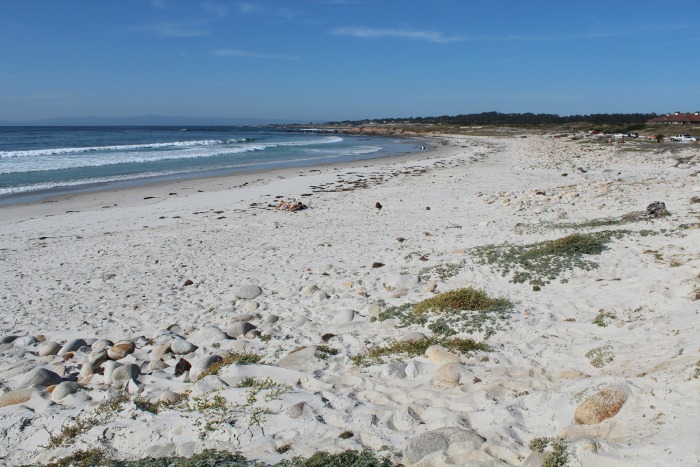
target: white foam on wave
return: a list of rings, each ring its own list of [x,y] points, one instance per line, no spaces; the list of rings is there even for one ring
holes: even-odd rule
[[[63,170],[75,168],[108,166],[122,164],[154,162],[172,160],[204,158],[266,150],[270,148],[283,147],[304,146],[336,143],[344,140],[339,137],[327,137],[308,141],[289,141],[265,143],[250,143],[234,145],[216,144],[180,145],[177,150],[167,151],[136,151],[132,149],[146,149],[152,147],[147,145],[125,146],[115,146],[126,151],[105,154],[96,152],[94,154],[86,153],[37,154],[32,157],[14,157],[7,159],[0,158],[0,174]],[[154,146],[160,148],[166,146]]]
[[[0,196],[61,188],[118,182],[176,175],[188,174],[197,175],[190,169],[139,173],[137,174],[96,177],[78,180],[67,180],[52,182],[46,182],[20,186],[0,188]],[[221,165],[205,168],[206,172],[221,170],[236,170],[240,171],[257,167],[263,167],[283,163],[293,165],[309,161],[327,160],[370,153],[378,151],[382,148],[375,146],[364,146],[353,148],[348,148],[343,151],[328,153],[321,156],[305,157],[300,157],[292,159],[280,159],[264,161],[257,160],[233,165]]]
[[[180,147],[203,146],[222,144],[228,144],[246,141],[244,140],[208,140],[156,143],[128,145],[100,146],[90,147],[64,148],[52,148],[23,151],[0,151],[0,159],[5,158],[33,157],[40,156],[51,156],[67,154],[75,154],[92,152],[123,151],[142,149],[149,149],[173,147],[174,148]]]
[[[80,154],[94,152],[125,151],[144,149],[159,149],[171,147],[175,149],[181,148],[201,146],[226,145],[244,143],[253,141],[256,138],[243,138],[239,139],[211,140],[180,141],[176,142],[151,143],[128,145],[98,146],[90,147],[64,148],[51,148],[22,151],[0,151],[0,159],[11,158],[46,156],[52,156],[68,154]],[[297,145],[333,143],[342,141],[342,137],[326,137],[318,140],[274,143],[268,144],[295,146]]]

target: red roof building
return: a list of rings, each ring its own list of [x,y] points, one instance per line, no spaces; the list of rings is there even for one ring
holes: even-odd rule
[[[672,114],[669,114],[649,120],[647,123],[654,124],[700,124],[700,112],[686,113],[676,112]]]

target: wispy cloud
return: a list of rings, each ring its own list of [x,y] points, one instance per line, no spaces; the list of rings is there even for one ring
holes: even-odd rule
[[[168,10],[170,8],[169,7],[165,0],[151,0],[150,4],[155,8],[164,10]]]
[[[227,17],[229,13],[229,9],[228,5],[220,3],[209,1],[205,1],[201,6],[204,10],[215,15],[215,16],[219,18],[223,18]]]
[[[617,31],[613,32],[599,31],[591,31],[576,33],[556,35],[546,34],[514,34],[492,35],[472,35],[466,34],[452,35],[437,31],[425,30],[410,28],[377,28],[362,26],[350,26],[346,27],[338,27],[330,32],[335,35],[354,37],[364,39],[374,39],[391,38],[432,42],[441,44],[459,42],[553,42],[573,40],[589,40],[606,39],[618,37],[629,37],[639,33],[636,31]]]
[[[263,14],[273,18],[279,18],[289,20],[299,17],[299,13],[293,9],[286,7],[271,6],[264,2],[238,2],[236,5],[240,13],[245,14],[254,14],[258,15]]]
[[[235,57],[246,58],[267,59],[276,60],[296,60],[300,58],[296,56],[275,54],[263,54],[252,52],[236,49],[219,49],[211,52],[211,54],[219,56]]]
[[[161,22],[142,26],[135,28],[140,31],[150,32],[161,36],[170,37],[196,37],[208,35],[209,31],[200,27],[198,24],[188,24],[168,22]]]
[[[373,28],[361,26],[353,26],[351,27],[340,27],[332,31],[332,34],[366,39],[395,38],[426,41],[436,43],[447,43],[463,41],[466,39],[462,36],[448,35],[440,32],[414,29]]]

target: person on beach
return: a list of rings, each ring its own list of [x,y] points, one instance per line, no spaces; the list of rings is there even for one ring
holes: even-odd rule
[[[279,204],[276,207],[276,209],[281,209],[294,212],[294,211],[298,211],[306,208],[304,204],[299,201],[294,201],[296,200],[290,201],[280,200]]]

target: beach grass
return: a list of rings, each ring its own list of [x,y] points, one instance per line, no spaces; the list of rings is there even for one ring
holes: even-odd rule
[[[428,348],[435,345],[439,345],[457,354],[468,356],[475,352],[488,352],[492,350],[487,344],[468,338],[440,338],[433,336],[424,339],[420,339],[403,341],[393,341],[387,345],[383,346],[375,346],[370,348],[362,354],[359,354],[352,357],[353,363],[357,366],[367,366],[384,363],[385,357],[389,357],[412,358],[418,356],[424,355]]]
[[[563,283],[569,280],[564,276],[567,272],[579,269],[588,271],[598,268],[598,263],[586,257],[599,255],[608,248],[609,243],[630,233],[625,230],[609,230],[582,234],[574,233],[558,239],[523,245],[504,244],[496,245],[487,245],[473,248],[469,251],[478,264],[488,265],[504,277],[511,275],[511,283],[528,283],[538,289],[558,279]]]
[[[190,457],[168,457],[156,458],[150,457],[137,460],[118,460],[110,459],[106,450],[100,449],[78,450],[70,455],[47,464],[47,467],[85,467],[98,465],[106,467],[212,467],[216,466],[229,467],[263,467],[267,465],[274,467],[388,467],[395,465],[387,457],[379,458],[373,451],[367,450],[360,451],[348,450],[332,454],[325,452],[318,452],[307,458],[297,457],[287,460],[283,460],[275,464],[268,464],[248,459],[239,452],[235,452],[207,449]],[[288,449],[278,449],[282,453],[287,452],[293,446],[285,445]]]
[[[385,308],[369,321],[384,321],[390,319],[397,319],[397,327],[405,327],[413,325],[426,327],[438,336],[446,337],[455,335],[461,332],[469,334],[480,332],[485,332],[486,339],[496,332],[509,317],[512,311],[513,305],[508,299],[500,297],[492,297],[482,290],[469,287],[442,293],[417,303],[409,303]]]

